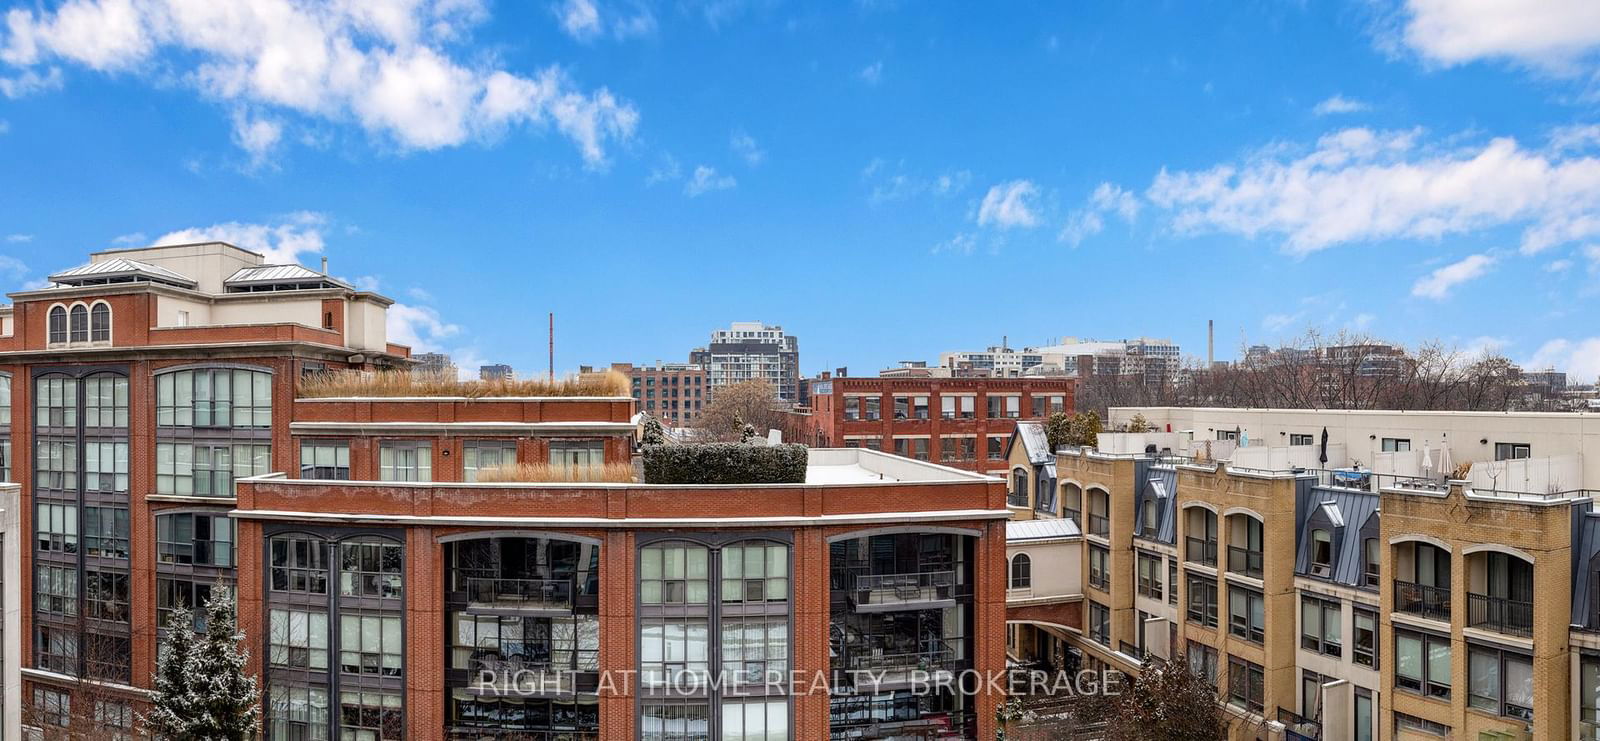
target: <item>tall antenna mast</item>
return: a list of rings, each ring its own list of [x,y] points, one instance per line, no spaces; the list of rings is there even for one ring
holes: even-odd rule
[[[549,312],[549,326],[548,335],[549,339],[548,374],[548,380],[553,382],[554,378],[554,327],[553,312]]]

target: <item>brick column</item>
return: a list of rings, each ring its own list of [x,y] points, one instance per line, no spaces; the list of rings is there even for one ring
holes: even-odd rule
[[[638,684],[634,609],[634,542],[631,533],[611,531],[604,534],[600,560],[600,657],[601,683],[599,690],[601,732],[604,738],[629,739],[636,735],[635,696]]]
[[[443,547],[437,543],[431,526],[407,528],[406,556],[407,588],[405,603],[406,649],[405,713],[408,735],[413,738],[432,738],[444,733],[444,632],[447,628],[443,606]]]
[[[818,674],[826,678],[830,668],[828,645],[830,622],[829,599],[829,547],[822,531],[816,527],[797,530],[793,553],[793,578],[791,595],[794,620],[792,631],[794,638],[791,654],[793,675],[799,681],[794,689],[794,739],[828,738],[830,720],[828,695],[821,688],[825,680],[818,680]]]

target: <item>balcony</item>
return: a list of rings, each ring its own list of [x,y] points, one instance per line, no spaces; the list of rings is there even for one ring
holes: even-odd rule
[[[1062,518],[1069,519],[1077,523],[1081,523],[1081,511],[1073,508],[1067,508],[1062,510]]]
[[[1533,617],[1533,603],[1507,599],[1468,592],[1468,613],[1467,626],[1485,629],[1512,635],[1531,637]]]
[[[1263,578],[1263,552],[1235,546],[1228,546],[1228,571],[1257,579]]]
[[[954,570],[929,572],[894,574],[861,574],[856,576],[851,597],[857,612],[879,612],[939,608],[953,606],[957,597],[968,591],[969,586],[958,584]]]
[[[1017,507],[1029,507],[1028,493],[1025,490],[1020,492],[1012,491],[1007,494],[1007,505]]]
[[[469,606],[480,609],[495,609],[527,611],[570,612],[573,608],[574,583],[572,579],[518,579],[475,577],[468,577],[463,580]]]
[[[1215,567],[1217,562],[1217,541],[1189,536],[1185,538],[1185,561]]]
[[[1088,530],[1089,534],[1101,537],[1109,537],[1109,520],[1107,516],[1091,513],[1088,517]]]
[[[1446,587],[1437,587],[1409,582],[1395,581],[1394,610],[1443,622],[1449,622],[1451,610],[1450,589]]]
[[[926,641],[922,650],[897,651],[892,647],[865,648],[850,651],[841,665],[853,674],[849,678],[851,684],[859,689],[864,685],[876,691],[889,690],[931,680],[941,675],[948,675],[956,670],[960,657],[959,652],[944,641]]]
[[[1279,707],[1276,719],[1292,734],[1289,738],[1298,738],[1313,739],[1320,738],[1321,726],[1316,720],[1304,717],[1298,713]]]

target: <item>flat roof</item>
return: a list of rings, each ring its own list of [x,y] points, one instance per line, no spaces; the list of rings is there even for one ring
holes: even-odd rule
[[[811,448],[808,453],[806,484],[825,485],[844,485],[876,483],[966,481],[999,480],[986,475],[863,448]]]

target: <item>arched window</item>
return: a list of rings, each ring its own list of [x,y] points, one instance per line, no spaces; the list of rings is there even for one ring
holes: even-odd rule
[[[1311,532],[1312,547],[1311,554],[1311,571],[1314,576],[1327,576],[1331,573],[1332,563],[1332,544],[1330,531],[1323,529],[1316,529]]]
[[[1012,560],[1010,570],[1010,589],[1016,589],[1031,588],[1031,560],[1028,555],[1018,553]]]
[[[103,342],[110,340],[110,308],[108,304],[98,302],[90,311],[90,341]]]
[[[1028,475],[1026,470],[1021,468],[1015,468],[1012,474],[1012,483],[1008,503],[1015,506],[1026,506],[1029,500],[1028,485]]]
[[[83,305],[73,306],[70,312],[70,324],[69,342],[88,342],[88,311]]]
[[[48,315],[48,343],[63,343],[67,341],[68,334],[67,327],[67,312],[64,307],[56,306],[51,309]]]

